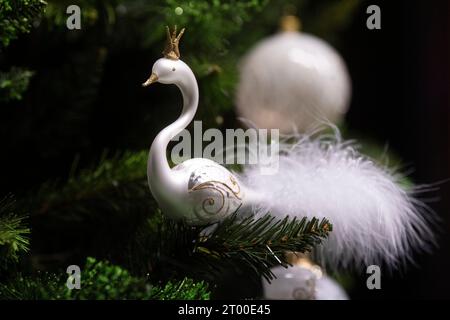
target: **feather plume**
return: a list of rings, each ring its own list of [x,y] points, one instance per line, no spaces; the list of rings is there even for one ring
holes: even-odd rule
[[[287,216],[328,218],[333,225],[333,231],[327,241],[315,251],[316,256],[322,257],[328,266],[335,268],[376,264],[396,268],[402,266],[411,256],[414,249],[428,250],[435,241],[431,227],[435,216],[426,205],[415,197],[416,189],[407,190],[399,184],[401,175],[360,154],[353,143],[342,141],[339,131],[335,129],[333,134],[307,135],[295,135],[295,143],[280,143],[279,152],[267,160],[278,161],[278,171],[272,175],[263,175],[258,165],[245,167],[240,179],[250,192],[249,198],[257,215],[268,211],[280,218]]]

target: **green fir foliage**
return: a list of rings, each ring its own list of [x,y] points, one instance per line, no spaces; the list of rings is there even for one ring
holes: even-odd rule
[[[5,283],[0,283],[0,300],[45,300],[66,299],[68,295],[68,290],[65,284],[63,277],[60,275],[44,272],[45,273],[39,272],[34,276],[25,276],[20,273]]]
[[[34,73],[31,71],[21,68],[16,67],[12,67],[8,72],[0,72],[0,102],[6,102],[14,100],[21,100],[25,91],[27,90],[30,80]]]
[[[152,298],[160,300],[210,300],[210,294],[208,286],[206,282],[202,281],[197,282],[189,278],[185,278],[180,281],[170,281],[163,286],[154,286],[152,289]]]
[[[252,216],[242,219],[234,215],[226,218],[208,231],[201,227],[188,226],[181,222],[174,222],[159,211],[152,215],[142,227],[137,235],[133,255],[139,255],[143,261],[149,261],[152,272],[149,277],[162,278],[178,278],[186,274],[192,277],[205,279],[209,282],[217,281],[225,270],[246,271],[249,277],[258,281],[262,275],[268,280],[272,279],[273,275],[270,269],[278,265],[288,265],[285,255],[286,252],[309,252],[326,238],[332,230],[332,226],[328,220],[286,218],[279,220],[268,214],[257,219]]]
[[[25,217],[21,215],[17,215],[14,211],[14,201],[11,196],[0,200],[0,270],[7,267],[12,262],[18,262],[19,255],[28,251],[29,249],[29,236],[30,230],[24,222]]]
[[[299,252],[306,253],[311,251],[313,247],[320,244],[332,230],[332,226],[327,219],[318,220],[314,218],[310,220],[306,218],[299,219],[287,217],[279,221],[268,213],[264,216],[259,218],[251,216],[239,221],[235,215],[221,222],[215,231],[209,236],[200,238],[193,249],[214,259],[234,261],[236,265],[246,264],[252,268],[257,275],[261,275],[270,281],[273,277],[270,268],[280,264],[284,266],[289,266],[284,256],[285,252]]]
[[[67,181],[62,184],[57,181],[51,181],[42,185],[33,200],[33,205],[39,207],[35,209],[40,213],[46,213],[53,210],[57,210],[61,207],[69,207],[72,205],[82,205],[83,201],[103,196],[124,188],[142,186],[142,181],[146,176],[146,166],[148,151],[136,152],[127,151],[108,158],[106,150],[101,156],[97,164],[88,168],[77,170],[78,157],[74,162]],[[78,208],[79,211],[88,210],[87,208]],[[138,186],[132,186],[135,182]]]
[[[69,275],[62,272],[58,273],[40,272],[33,276],[24,276],[20,274],[5,284],[0,284],[0,299],[11,300],[132,300],[146,300],[150,299],[167,300],[181,299],[186,300],[204,300],[209,299],[208,285],[204,281],[197,282],[188,278],[178,281],[170,281],[162,285],[152,285],[145,279],[132,276],[127,270],[106,261],[98,261],[90,256],[81,272],[80,283],[81,289],[69,289],[66,284]]]
[[[17,38],[20,34],[29,32],[33,26],[33,22],[40,16],[46,6],[46,2],[39,0],[0,0],[0,52],[9,45],[11,41]],[[7,71],[0,71],[0,102],[7,102],[17,100],[21,100],[28,87],[30,79],[33,75],[33,72],[27,69],[13,66]]]
[[[34,20],[39,17],[46,5],[46,2],[41,0],[0,0],[0,48],[8,46],[12,40],[17,38],[20,34],[29,32],[33,25]]]

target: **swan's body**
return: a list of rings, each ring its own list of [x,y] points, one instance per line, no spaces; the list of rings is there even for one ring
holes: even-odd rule
[[[198,86],[193,72],[183,61],[161,58],[154,65],[152,73],[161,83],[171,83],[177,85],[182,94],[184,103],[182,113],[178,119],[159,133],[152,143],[150,151],[147,172],[150,189],[163,211],[173,218],[182,219],[192,225],[203,225],[215,222],[236,211],[241,207],[244,196],[244,190],[234,175],[224,167],[208,159],[198,158],[190,159],[170,169],[166,155],[166,151],[169,141],[185,128],[192,120],[196,112],[198,104]]]
[[[213,223],[235,212],[261,214],[269,211],[280,219],[288,215],[302,217],[328,217],[333,225],[332,235],[325,244],[326,259],[336,266],[379,264],[386,261],[389,266],[395,266],[409,257],[412,249],[424,249],[433,238],[423,204],[414,198],[411,193],[398,186],[398,174],[381,167],[362,155],[349,144],[338,139],[312,139],[306,135],[297,137],[297,143],[284,146],[272,160],[279,161],[278,173],[270,176],[262,176],[258,166],[244,168],[244,173],[238,178],[225,168],[208,159],[194,158],[170,168],[166,155],[167,144],[192,121],[197,109],[199,96],[197,82],[191,69],[179,58],[178,43],[183,31],[176,37],[176,30],[171,37],[168,30],[168,45],[165,51],[165,58],[161,58],[154,64],[151,77],[145,82],[145,86],[157,81],[164,84],[175,84],[181,91],[183,98],[183,110],[178,119],[160,132],[152,143],[149,155],[147,172],[150,190],[164,212],[175,219],[182,219],[192,225],[205,225]]]

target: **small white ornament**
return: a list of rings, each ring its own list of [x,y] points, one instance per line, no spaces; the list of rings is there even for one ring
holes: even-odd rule
[[[316,281],[316,300],[348,300],[349,298],[343,288],[333,279],[325,275]]]
[[[286,268],[279,266],[272,268],[272,272],[275,274],[276,278],[270,283],[263,279],[264,298],[270,300],[349,300],[348,296],[339,284],[328,276],[322,274],[320,267],[309,264],[300,264]]]
[[[316,281],[316,277],[312,271],[305,268],[296,266],[287,268],[282,266],[278,266],[271,269],[276,278],[271,281],[271,284],[264,279],[263,282],[264,294],[264,298],[270,300],[315,300]]]
[[[350,78],[345,63],[337,51],[324,41],[312,35],[291,30],[279,33],[264,40],[257,44],[242,61],[240,69],[240,80],[237,90],[237,113],[245,119],[251,121],[257,128],[277,129],[286,134],[297,132],[304,132],[326,122],[337,123],[342,119],[348,109],[351,93]]]

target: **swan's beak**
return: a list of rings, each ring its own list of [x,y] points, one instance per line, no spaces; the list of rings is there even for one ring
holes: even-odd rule
[[[150,85],[158,80],[158,76],[154,73],[152,73],[150,77],[141,85],[144,87],[148,86]]]

